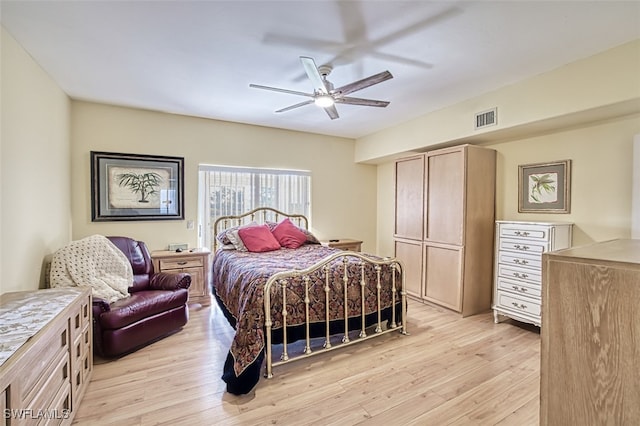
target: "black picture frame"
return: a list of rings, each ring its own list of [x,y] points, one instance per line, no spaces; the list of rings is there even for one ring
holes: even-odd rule
[[[91,178],[92,222],[115,221],[168,220],[184,220],[184,157],[176,157],[91,151]]]
[[[565,214],[570,213],[571,164],[571,160],[564,160],[554,162],[519,165],[519,193],[518,212],[523,213],[556,213]]]

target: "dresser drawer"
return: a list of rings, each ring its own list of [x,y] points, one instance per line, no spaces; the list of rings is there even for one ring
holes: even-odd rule
[[[46,339],[42,339],[37,341],[30,350],[33,355],[30,363],[24,370],[21,380],[22,380],[21,393],[19,400],[25,403],[31,402],[44,386],[45,381],[49,378],[58,367],[57,364],[59,360],[64,359],[68,361],[69,355],[69,349],[71,344],[66,322],[59,325],[53,333]],[[58,373],[69,376],[68,368],[68,364],[65,364]]]
[[[505,292],[501,290],[498,290],[498,304],[502,307],[513,311],[538,317],[541,315],[541,302],[533,299]]]
[[[51,372],[47,372],[41,385],[38,389],[38,393],[34,395],[33,399],[26,403],[25,408],[29,408],[36,412],[39,410],[51,409],[53,405],[56,405],[55,397],[61,389],[66,389],[67,395],[70,384],[69,360],[67,354],[60,354],[56,360],[53,360]],[[38,418],[28,420],[27,424],[36,424]]]
[[[48,409],[48,413],[50,418],[41,420],[38,425],[44,425],[49,426],[63,424],[68,424],[71,414],[72,407],[71,400],[72,394],[71,389],[68,383],[65,383],[59,390]],[[73,409],[77,410],[78,406]]]
[[[181,258],[161,259],[159,262],[161,271],[189,268],[202,268],[203,264],[203,260],[202,257],[192,257],[186,258]]]
[[[500,226],[500,237],[505,238],[513,238],[542,241],[547,243],[550,239],[550,231],[548,227],[540,227],[533,225],[519,225],[515,224],[513,225],[504,225]]]
[[[529,253],[540,254],[544,252],[548,251],[548,244],[543,242],[508,239],[501,239],[499,245],[500,250],[516,252],[523,253]]]
[[[538,255],[523,253],[499,251],[499,263],[505,265],[511,265],[525,268],[529,268],[537,270],[541,270],[541,257]]]
[[[497,281],[498,290],[502,290],[517,294],[529,296],[538,300],[541,296],[541,286],[509,279],[501,277],[499,277]]]
[[[527,269],[515,266],[515,267],[500,264],[498,267],[498,277],[527,282],[534,284],[540,284],[541,280],[541,272],[536,270],[531,269]]]

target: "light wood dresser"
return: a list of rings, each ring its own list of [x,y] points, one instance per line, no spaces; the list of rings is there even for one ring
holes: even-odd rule
[[[211,302],[211,293],[209,280],[210,272],[210,250],[203,248],[197,248],[199,249],[187,250],[181,252],[169,251],[152,251],[151,256],[155,272],[176,273],[184,272],[190,274],[192,279],[189,291],[189,302],[195,302],[207,307]]]
[[[0,295],[0,318],[2,326],[0,346],[0,406],[2,413],[0,425],[29,425],[34,424],[67,425],[71,423],[90,380],[93,371],[91,294],[89,288],[82,291],[75,289],[47,289],[38,291],[7,293]]]
[[[560,251],[543,255],[543,291],[542,300],[544,321],[541,330],[541,354],[540,425],[640,425],[640,240],[615,240]]]
[[[495,324],[499,322],[501,315],[523,322],[531,323],[540,326],[542,322],[541,307],[542,281],[542,255],[546,252],[570,247],[572,240],[572,224],[563,222],[534,222],[512,221],[496,221],[496,228],[493,308]]]

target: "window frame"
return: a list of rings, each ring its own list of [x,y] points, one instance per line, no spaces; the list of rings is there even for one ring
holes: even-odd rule
[[[311,224],[312,186],[312,175],[310,170],[263,168],[221,165],[200,164],[198,170],[198,246],[212,249],[213,243],[212,226],[217,217],[230,214],[241,214],[258,207],[270,207],[288,213],[296,213],[305,215]],[[251,189],[251,194],[247,203],[244,199],[246,206],[240,211],[229,212],[216,216],[212,216],[211,207],[211,172],[246,174],[252,174],[250,178],[252,182],[248,185]],[[272,179],[278,176],[295,176],[306,177],[306,189],[297,194],[303,197],[302,204],[302,210],[294,208],[255,201],[261,198],[260,190],[262,187],[258,181],[265,176]]]

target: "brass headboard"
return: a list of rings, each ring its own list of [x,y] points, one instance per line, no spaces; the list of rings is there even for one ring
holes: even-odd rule
[[[278,222],[285,217],[290,219],[296,225],[308,230],[308,221],[307,217],[301,214],[291,214],[285,213],[270,207],[260,207],[239,215],[220,216],[214,223],[212,240],[214,244],[214,250],[218,248],[219,243],[216,238],[219,233],[232,227],[250,223],[254,221],[261,225],[269,221],[274,222]]]

